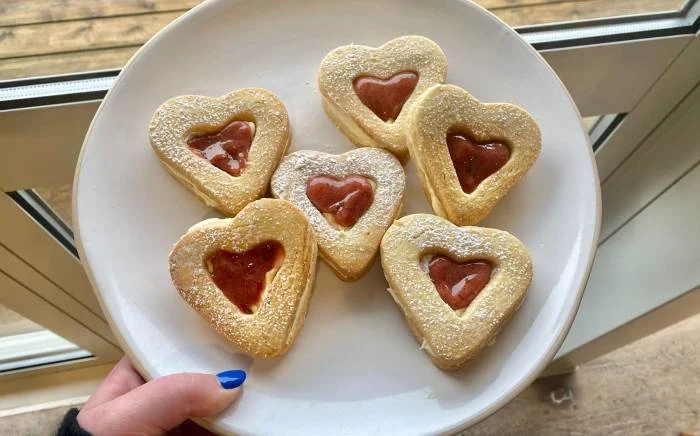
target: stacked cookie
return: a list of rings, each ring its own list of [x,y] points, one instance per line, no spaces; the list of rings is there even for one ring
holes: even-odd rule
[[[351,142],[361,148],[339,155],[304,150],[284,156],[290,140],[289,119],[283,104],[271,92],[260,89],[243,89],[219,98],[179,96],[163,104],[156,112],[150,126],[150,141],[160,160],[176,178],[209,205],[234,218],[208,220],[194,226],[178,242],[170,255],[170,272],[179,294],[217,330],[242,350],[260,358],[285,354],[301,328],[312,291],[317,250],[343,281],[359,280],[379,252],[390,292],[422,346],[438,367],[448,370],[460,368],[490,342],[522,303],[532,276],[531,260],[523,244],[507,232],[476,226],[531,167],[540,152],[541,142],[538,125],[524,110],[506,103],[481,103],[460,87],[445,84],[447,60],[437,43],[421,36],[404,36],[376,48],[354,45],[336,48],[322,60],[318,81],[326,113]],[[436,215],[420,214],[399,218],[406,180],[402,164],[415,165],[425,194]],[[275,199],[261,199],[269,188]]]

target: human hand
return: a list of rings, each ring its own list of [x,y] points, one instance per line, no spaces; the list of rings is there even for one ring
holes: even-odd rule
[[[225,371],[217,375],[190,373],[176,374],[158,378],[146,383],[130,364],[125,356],[114,368],[79,412],[77,419],[79,425],[94,436],[132,434],[147,436],[164,435],[168,431],[176,428],[191,417],[209,417],[219,414],[237,398],[240,392],[239,386],[244,382],[246,375],[242,370]]]

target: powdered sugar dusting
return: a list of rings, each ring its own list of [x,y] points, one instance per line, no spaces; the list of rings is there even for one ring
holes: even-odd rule
[[[413,35],[396,38],[377,48],[360,45],[348,45],[337,48],[329,53],[322,61],[318,78],[319,88],[324,99],[341,114],[349,116],[350,121],[377,141],[378,145],[389,150],[403,158],[407,155],[405,140],[406,124],[409,118],[412,105],[423,92],[432,86],[444,82],[447,70],[447,60],[439,46],[428,38]],[[392,123],[385,123],[360,101],[353,88],[353,80],[360,75],[369,75],[380,78],[386,79],[401,71],[413,71],[418,74],[419,80],[412,94],[405,103],[397,119]],[[347,123],[334,120],[340,127]]]
[[[426,192],[430,193],[430,200],[435,212],[459,225],[475,225],[485,218],[496,204],[506,195],[508,191],[527,171],[535,163],[541,148],[541,135],[537,123],[526,111],[514,105],[503,103],[481,103],[464,90],[452,85],[438,85],[425,92],[415,105],[413,121],[409,128],[408,143],[413,158],[419,168],[418,172]],[[509,145],[511,156],[504,166],[479,184],[474,193],[468,194],[462,190],[448,150],[446,140],[447,132],[453,129],[463,131],[474,137],[477,141],[502,140]]]
[[[305,213],[314,230],[322,253],[345,279],[357,278],[370,264],[377,252],[381,238],[400,210],[405,184],[405,176],[402,166],[393,155],[380,149],[368,148],[361,148],[340,155],[336,155],[315,151],[299,151],[286,156],[273,176],[271,183],[272,194],[276,197],[291,201]],[[351,175],[358,175],[368,177],[374,182],[375,188],[373,202],[352,228],[340,229],[330,224],[326,218],[311,202],[305,193],[309,179],[320,175],[327,175],[341,178]]]
[[[383,268],[388,281],[395,294],[395,298],[413,325],[419,341],[425,340],[437,364],[449,368],[460,366],[490,342],[521,303],[529,286],[532,274],[531,262],[527,251],[520,241],[505,231],[478,227],[458,227],[443,219],[433,215],[417,214],[401,218],[387,232],[381,247]],[[489,259],[495,267],[490,281],[471,304],[462,312],[452,310],[439,296],[426,271],[421,265],[421,259],[428,254],[445,254],[458,261],[466,261],[472,259]]]
[[[288,349],[301,327],[311,294],[314,277],[317,251],[313,232],[302,212],[288,202],[280,200],[262,199],[248,205],[233,219],[209,219],[194,225],[178,242],[170,255],[170,270],[173,281],[181,296],[211,324],[213,328],[247,353],[261,357],[270,357],[282,354]],[[236,252],[244,251],[267,240],[280,241],[284,249],[284,260],[264,292],[258,310],[253,314],[245,314],[229,301],[214,283],[204,261],[210,253],[220,249]]]
[[[288,115],[282,102],[267,90],[256,88],[245,88],[217,98],[201,96],[181,96],[168,100],[155,111],[149,129],[151,145],[162,162],[177,179],[209,205],[228,215],[235,215],[247,204],[263,195],[277,163],[286,151],[290,135]],[[246,167],[239,177],[232,176],[192,153],[186,142],[190,135],[217,131],[233,120],[249,121],[255,124],[255,132],[249,153]]]

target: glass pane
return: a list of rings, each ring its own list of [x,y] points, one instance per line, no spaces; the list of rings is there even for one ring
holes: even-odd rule
[[[59,218],[72,230],[72,185],[67,184],[50,187],[33,189],[34,191],[48,206],[55,214]]]
[[[91,357],[91,353],[27,318],[33,316],[30,312],[19,314],[8,308],[0,305],[0,373]],[[71,204],[72,185],[67,184],[32,190],[17,191],[8,193],[13,200],[21,207],[42,227],[54,236],[56,240],[77,257],[70,226],[72,221]]]
[[[4,306],[0,305],[0,337],[4,337],[16,335],[18,334],[29,333],[43,330],[43,328],[37,324],[23,317],[15,312]]]
[[[99,0],[66,1],[62,0],[0,0],[0,58],[0,80],[121,68],[137,49],[159,30],[198,3],[200,0],[126,0],[110,2]],[[687,0],[475,0],[481,5],[491,11],[513,27],[611,17],[679,11]]]
[[[0,373],[10,371],[84,358],[92,356],[89,352],[82,350],[76,345],[45,329],[41,326],[27,319],[6,307],[0,305]]]
[[[597,121],[602,117],[600,116],[592,116],[588,117],[584,117],[583,120],[584,125],[587,131],[590,132],[595,125]]]
[[[55,187],[16,191],[7,193],[25,212],[31,216],[36,223],[48,232],[62,245],[77,258],[78,254],[75,246],[73,233],[71,227],[72,218],[71,209],[71,185],[60,185]]]
[[[604,114],[604,115],[585,117],[583,119],[584,125],[588,132],[593,150],[594,152],[598,150],[602,144],[606,142],[625,118],[626,114]]]

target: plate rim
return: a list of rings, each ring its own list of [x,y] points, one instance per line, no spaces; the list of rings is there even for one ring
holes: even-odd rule
[[[232,0],[205,0],[172,21],[158,31],[135,52],[122,68],[104,97],[95,113],[85,134],[76,163],[72,189],[72,206],[74,240],[79,256],[79,260],[93,289],[104,316],[121,349],[134,367],[148,381],[155,377],[136,356],[114,321],[103,299],[102,292],[97,286],[90,263],[83,246],[80,228],[80,216],[77,212],[79,180],[85,156],[88,141],[92,134],[96,122],[117,86],[123,79],[123,75],[143,54],[149,47],[184,21],[217,3],[228,2]],[[522,379],[480,412],[469,418],[464,418],[453,426],[438,428],[438,433],[458,432],[477,424],[504,407],[509,403],[535,380],[552,360],[563,343],[569,332],[577,313],[590,276],[598,246],[602,215],[601,185],[594,152],[591,146],[589,135],[584,134],[587,150],[592,167],[595,186],[593,192],[595,203],[595,219],[589,255],[570,311],[556,337],[533,367],[529,374]],[[569,92],[557,74],[540,53],[510,26],[489,10],[470,0],[442,0],[446,2],[457,2],[476,9],[482,14],[499,23],[504,30],[515,36],[522,46],[537,58],[554,77],[576,114],[583,132],[586,131],[580,112]],[[190,418],[205,429],[223,434],[233,434],[216,421],[206,418]]]

